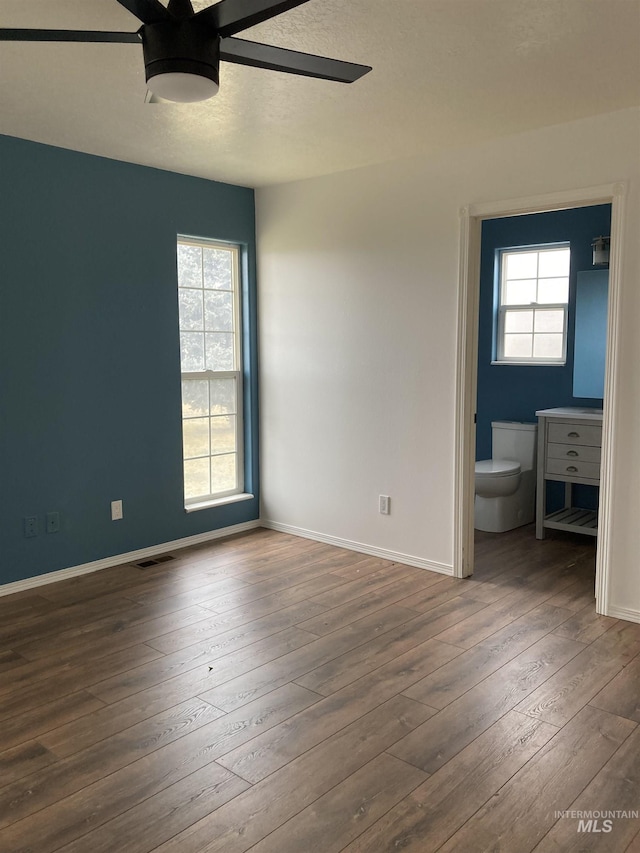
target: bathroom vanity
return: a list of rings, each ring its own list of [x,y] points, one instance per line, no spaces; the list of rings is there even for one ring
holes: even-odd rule
[[[572,484],[599,485],[602,424],[602,409],[566,407],[536,411],[539,420],[538,435],[536,517],[536,538],[542,539],[546,528],[575,532],[593,536],[597,536],[597,511],[575,507],[572,503]],[[547,514],[546,501],[546,484],[548,480],[565,482],[565,493],[564,508]]]

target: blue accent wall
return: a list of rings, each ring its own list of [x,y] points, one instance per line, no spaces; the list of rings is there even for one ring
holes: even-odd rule
[[[495,420],[510,420],[536,422],[535,411],[541,409],[566,406],[602,407],[602,399],[573,397],[576,290],[578,271],[593,270],[591,243],[595,237],[610,235],[611,206],[609,204],[566,210],[489,220],[482,223],[479,331],[476,459],[491,458],[491,422]],[[565,366],[521,365],[491,365],[494,348],[494,322],[497,306],[495,261],[497,251],[501,249],[552,243],[569,243],[571,251],[570,283],[568,319],[567,358]],[[577,502],[587,508],[596,506],[598,492],[593,487],[575,486]]]
[[[132,165],[0,136],[0,585],[251,520],[259,517],[257,347],[254,190]],[[180,372],[176,268],[177,233],[240,243],[244,254],[245,397],[247,489],[255,499],[187,514],[183,506]],[[45,513],[60,512],[60,533],[45,534]],[[23,518],[37,516],[39,536],[24,537]],[[111,522],[110,501],[123,499],[124,519]]]

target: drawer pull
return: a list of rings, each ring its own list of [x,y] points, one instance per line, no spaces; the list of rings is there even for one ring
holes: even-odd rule
[[[566,467],[567,472],[577,472],[578,470],[579,469],[575,466],[571,465]]]
[[[577,451],[573,450],[569,450],[566,455],[572,457],[576,457],[579,455]]]
[[[580,437],[578,432],[574,431],[568,433],[568,437],[574,438],[578,438]]]

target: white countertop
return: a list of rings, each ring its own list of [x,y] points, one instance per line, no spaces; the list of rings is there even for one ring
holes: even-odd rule
[[[602,409],[579,407],[561,407],[535,411],[536,417],[550,417],[571,420],[583,420],[602,421],[603,413]]]

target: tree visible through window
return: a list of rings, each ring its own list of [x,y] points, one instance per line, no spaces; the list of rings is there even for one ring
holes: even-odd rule
[[[239,289],[239,247],[232,245],[180,237],[178,241],[177,256],[182,385],[182,406],[184,485],[185,506],[188,506],[243,492],[242,462],[242,389]]]
[[[503,250],[500,254],[500,279],[497,342],[497,361],[507,363],[564,363],[566,359],[567,311],[569,292],[570,248],[566,245],[531,249]]]

